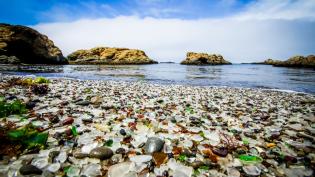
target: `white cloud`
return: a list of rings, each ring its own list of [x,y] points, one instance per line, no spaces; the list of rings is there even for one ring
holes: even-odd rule
[[[313,0],[261,0],[249,4],[245,12],[241,13],[237,16],[237,18],[242,19],[285,19],[290,20],[299,19],[303,18],[304,19],[314,20],[315,16],[315,1]]]
[[[250,4],[245,13],[226,18],[190,20],[174,19],[140,18],[136,16],[121,16],[113,18],[87,19],[82,19],[71,22],[38,24],[32,27],[49,36],[55,43],[66,55],[78,49],[91,48],[97,46],[124,47],[143,49],[148,56],[159,61],[174,61],[178,62],[185,58],[186,52],[191,51],[213,53],[220,53],[227,59],[233,62],[244,62],[261,61],[267,58],[285,59],[293,55],[299,54],[304,55],[315,53],[315,47],[313,44],[315,37],[315,15],[309,9],[315,8],[315,3],[309,3],[309,1],[299,1],[303,4],[295,4],[294,8],[288,5],[289,1],[282,1],[276,5],[273,1],[264,1],[264,3],[258,3]]]

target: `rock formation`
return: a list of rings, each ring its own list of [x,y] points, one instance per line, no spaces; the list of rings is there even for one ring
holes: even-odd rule
[[[19,63],[34,64],[66,64],[67,60],[63,57],[62,53],[59,48],[55,46],[53,42],[46,36],[31,28],[25,26],[4,24],[0,24],[0,63],[4,63],[15,64]]]
[[[189,52],[186,55],[186,59],[181,62],[181,64],[190,65],[215,65],[232,64],[224,59],[221,55],[216,55],[214,54],[210,55],[205,53],[201,53]]]
[[[276,66],[293,67],[308,67],[315,68],[315,57],[314,55],[310,55],[306,57],[302,56],[296,56],[292,57],[285,61],[274,60],[270,59],[264,61],[263,64],[271,65]]]
[[[71,65],[72,64],[114,64],[112,65],[118,64],[116,65],[123,64],[152,64],[157,63],[157,62],[151,59],[146,55],[144,51],[135,49],[121,48],[120,48],[98,47],[87,50],[78,50],[68,55],[68,59]]]

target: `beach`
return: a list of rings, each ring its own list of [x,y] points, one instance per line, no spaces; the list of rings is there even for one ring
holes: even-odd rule
[[[221,87],[152,84],[144,81],[131,82],[91,80],[61,79],[49,79],[49,82],[36,85],[47,85],[48,90],[37,90],[32,86],[25,86],[25,77],[19,77],[23,82],[12,81],[16,76],[2,74],[0,78],[0,94],[8,102],[19,100],[27,105],[28,111],[21,115],[10,115],[0,119],[2,128],[9,124],[17,130],[30,125],[39,132],[48,134],[47,140],[41,147],[31,151],[26,148],[13,152],[16,148],[1,146],[2,150],[8,154],[1,152],[0,171],[0,176],[22,176],[20,174],[38,176],[108,176],[112,177],[133,176],[172,176],[176,177],[207,176],[312,176],[315,163],[314,139],[315,131],[315,96],[311,94],[260,89]]]

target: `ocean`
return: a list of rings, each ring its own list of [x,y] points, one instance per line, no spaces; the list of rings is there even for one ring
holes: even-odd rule
[[[68,78],[84,80],[103,80],[126,81],[140,81],[159,84],[174,84],[185,85],[208,86],[224,86],[231,87],[254,88],[273,89],[308,93],[315,94],[315,70],[310,68],[298,68],[276,67],[269,65],[241,64],[208,66],[181,65],[174,63],[160,63],[162,64],[142,65],[52,65],[34,65],[22,66],[0,65],[0,73],[6,74],[23,75],[31,75],[48,77],[53,78]]]

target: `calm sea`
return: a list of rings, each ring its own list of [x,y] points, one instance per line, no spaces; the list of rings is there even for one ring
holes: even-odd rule
[[[148,65],[120,65],[116,66],[102,65],[75,65],[53,66],[45,66],[41,65],[35,66],[16,66],[0,65],[0,72],[8,74],[29,75],[37,75],[35,76],[70,78],[86,80],[112,80],[135,81],[145,81],[153,83],[166,84],[196,85],[201,86],[223,86],[234,87],[257,88],[288,90],[315,94],[315,69],[304,69],[280,67],[275,67],[268,65],[239,64],[215,66],[189,66],[177,64],[165,63],[160,64]]]

